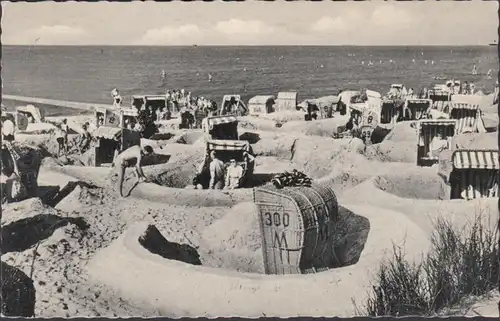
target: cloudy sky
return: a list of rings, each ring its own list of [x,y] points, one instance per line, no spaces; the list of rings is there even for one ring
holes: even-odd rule
[[[482,45],[498,39],[498,1],[473,1],[469,2],[437,2],[431,1],[402,3],[373,1],[369,2],[266,2],[248,1],[241,3],[185,3],[176,1],[172,3],[138,2],[130,3],[57,3],[53,2],[31,3],[3,3],[2,44],[77,45],[298,45]]]

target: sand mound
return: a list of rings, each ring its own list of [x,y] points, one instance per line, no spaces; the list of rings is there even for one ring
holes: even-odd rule
[[[101,190],[94,186],[87,184],[83,182],[69,182],[58,194],[53,201],[53,203],[56,209],[68,212],[75,211],[83,207],[90,205],[104,205],[104,196]]]
[[[288,122],[291,121],[304,121],[305,112],[301,111],[293,110],[292,111],[288,111],[274,112],[269,114],[265,114],[259,115],[259,118],[264,119],[271,120],[274,122],[283,124]]]
[[[485,127],[488,132],[493,132],[498,131],[499,124],[498,112],[494,111],[496,112],[493,112],[483,113],[482,116],[484,124]],[[495,105],[495,110],[497,107],[497,105]]]
[[[412,121],[402,121],[404,122],[399,122],[395,124],[393,129],[389,132],[385,138],[385,141],[399,142],[403,143],[407,143],[411,141],[414,144],[417,134],[416,123]]]
[[[205,229],[202,236],[207,242],[214,246],[224,246],[230,250],[243,249],[247,250],[251,252],[261,249],[261,238],[258,220],[258,211],[256,205],[252,202],[240,203],[231,208],[224,216]]]
[[[277,122],[271,119],[262,118],[260,117],[244,116],[238,118],[238,130],[255,130],[272,131],[276,131],[278,127],[276,126]]]
[[[31,218],[42,213],[46,214],[55,215],[60,215],[59,211],[53,208],[43,204],[39,198],[31,198],[18,202],[6,204],[2,204],[2,217],[1,226],[13,223],[20,220]]]
[[[292,159],[293,155],[293,147],[295,142],[297,138],[292,136],[275,134],[271,137],[261,138],[258,142],[252,145],[253,153],[257,156],[274,156],[279,158],[288,159]]]
[[[458,135],[453,138],[453,142],[456,146],[456,148],[463,149],[498,149],[498,133],[494,132],[495,133],[473,133]]]
[[[368,159],[383,162],[396,162],[411,163],[416,164],[417,160],[417,154],[415,141],[405,143],[395,141],[387,140],[375,145],[367,146],[365,155]]]
[[[434,168],[423,168],[420,170],[414,170],[403,173],[394,173],[376,177],[374,180],[375,186],[381,190],[403,198],[422,199],[440,199],[442,179],[436,173]]]
[[[329,175],[321,178],[317,181],[325,181],[327,180],[330,185],[337,195],[341,195],[341,194],[371,178],[373,174],[368,173],[364,173],[357,171],[339,169],[333,172]]]
[[[371,279],[371,275],[385,257],[393,244],[402,245],[403,241],[409,257],[418,257],[428,245],[422,231],[400,213],[369,207],[345,206],[351,211],[370,220],[370,230],[363,250],[357,264],[320,273],[304,275],[272,276],[242,273],[207,267],[199,267],[173,260],[167,260],[148,251],[138,241],[147,229],[148,224],[143,223],[132,226],[109,247],[97,254],[89,263],[88,270],[94,282],[105,284],[122,293],[127,299],[148,302],[151,307],[179,316],[238,316],[255,317],[263,315],[270,316],[347,316],[356,314],[351,301],[353,297],[359,302],[365,298]],[[309,296],[305,302],[301,296],[289,296],[282,293],[292,293],[298,289]],[[150,277],[156,275],[177,275],[172,279]],[[210,303],[202,299],[210,296]]]
[[[363,154],[366,147],[362,141],[356,138],[350,139],[335,139],[323,137],[306,137],[297,139],[292,149],[293,155],[293,162],[297,167],[298,170],[302,170],[309,176],[313,178],[320,178],[331,173],[334,169],[345,169],[357,167],[361,164],[366,163],[366,159]]]
[[[190,145],[195,144],[199,140],[203,138],[204,133],[200,130],[184,130],[183,132],[179,133],[170,139],[170,141],[179,144],[186,144]]]
[[[298,134],[302,134],[310,136],[315,136],[332,137],[334,132],[336,133],[339,126],[344,126],[350,117],[337,115],[334,118],[324,119],[313,121],[290,121],[284,124],[281,129],[282,131],[291,132]]]

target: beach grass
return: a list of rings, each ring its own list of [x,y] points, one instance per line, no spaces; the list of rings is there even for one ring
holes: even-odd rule
[[[449,220],[439,219],[435,224],[435,229],[431,239],[431,248],[419,263],[414,263],[405,258],[404,249],[394,246],[391,258],[381,264],[378,270],[372,287],[369,291],[368,297],[359,313],[370,316],[407,316],[411,315],[428,316],[436,315],[460,305],[469,298],[485,295],[498,286],[499,273],[497,231],[484,226],[482,215],[478,213],[472,222],[460,229],[453,226]]]

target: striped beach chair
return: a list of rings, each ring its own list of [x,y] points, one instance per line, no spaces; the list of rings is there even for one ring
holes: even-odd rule
[[[225,116],[215,116],[204,118],[202,121],[202,128],[205,134],[209,135],[211,139],[221,139],[238,140],[238,133],[237,128],[238,124],[238,120],[236,116],[227,115]]]
[[[454,199],[458,199],[462,198],[467,200],[479,198],[483,198],[498,197],[498,188],[499,154],[498,150],[457,150],[452,155],[452,171],[450,175],[450,181],[451,193],[450,198]]]
[[[427,116],[428,111],[431,109],[432,101],[429,99],[407,99],[405,103],[405,109],[409,110],[410,114],[411,115],[410,120],[418,120],[425,119]]]
[[[441,134],[449,140],[454,136],[455,132],[456,120],[446,119],[427,119],[418,121],[418,126],[417,133],[418,137],[417,148],[417,166],[429,166],[438,162],[440,156],[431,154],[431,143],[434,138],[440,134]]]
[[[480,110],[478,104],[465,103],[455,102],[451,102],[450,119],[457,119],[457,124],[455,128],[455,134],[460,134],[464,133],[467,129],[472,130],[473,133],[482,133],[486,132]]]

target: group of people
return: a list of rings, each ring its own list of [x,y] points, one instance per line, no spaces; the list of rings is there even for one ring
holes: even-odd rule
[[[445,83],[448,89],[451,94],[474,95],[475,93],[475,85],[471,80],[470,84],[467,80],[462,83],[459,82],[461,81],[454,80],[449,80]]]
[[[82,130],[79,136],[71,142],[74,144],[71,146],[68,138],[69,134],[69,127],[67,123],[67,119],[63,119],[59,124],[55,124],[55,129],[54,133],[58,147],[58,157],[61,157],[61,155],[66,155],[71,152],[74,147],[78,153],[82,154],[86,152],[91,146],[92,136],[88,130],[90,125],[88,122],[82,125]]]
[[[209,176],[210,174],[209,180],[208,189],[216,189],[220,190],[225,189],[236,189],[241,187],[243,182],[242,180],[245,172],[244,168],[233,158],[231,158],[227,166],[217,155],[216,151],[211,151],[209,156],[210,158],[210,162],[208,168]],[[195,189],[203,189],[203,171],[206,163],[202,163],[197,175],[193,180],[193,185]],[[256,159],[250,153],[244,152],[243,158],[250,168]]]

